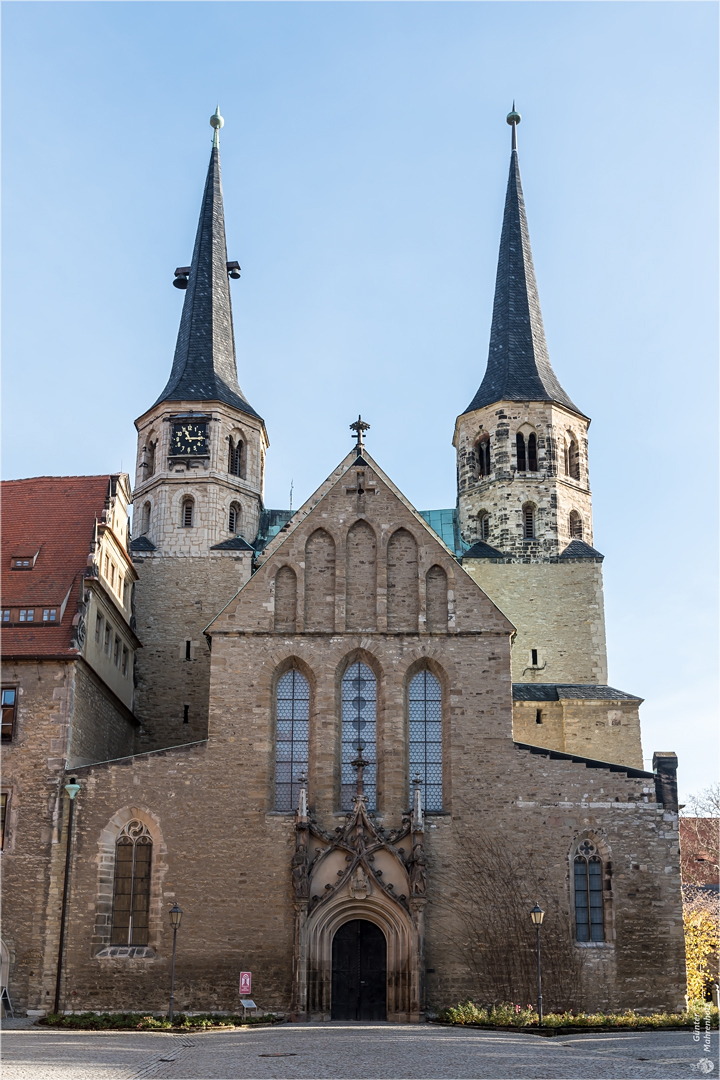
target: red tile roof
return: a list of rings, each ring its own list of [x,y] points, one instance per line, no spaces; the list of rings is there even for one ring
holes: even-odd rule
[[[36,623],[27,627],[8,627],[2,631],[2,648],[4,656],[76,655],[70,648],[73,618],[77,610],[75,599],[81,573],[86,567],[94,532],[95,518],[100,519],[109,491],[110,475],[98,476],[41,477],[3,482],[0,486],[2,496],[1,591],[2,606],[59,607],[72,589],[61,624],[53,627]],[[40,550],[32,570],[14,570],[10,569],[12,556],[32,554]]]

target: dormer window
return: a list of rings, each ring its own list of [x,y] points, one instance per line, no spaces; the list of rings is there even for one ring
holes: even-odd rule
[[[39,551],[29,554],[16,555],[11,557],[11,569],[16,570],[30,570],[34,567]]]
[[[34,609],[20,609],[19,614],[19,623],[27,623],[34,622]]]
[[[53,608],[54,609],[43,609],[43,622],[56,622],[57,609]]]

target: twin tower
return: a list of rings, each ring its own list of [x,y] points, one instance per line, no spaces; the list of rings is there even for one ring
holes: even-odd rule
[[[521,117],[513,110],[507,119],[512,129],[512,149],[501,237],[487,369],[478,390],[455,425],[458,489],[454,516],[455,554],[463,566],[518,629],[513,643],[514,731],[518,740],[642,768],[637,698],[608,687],[602,583],[602,555],[594,549],[587,444],[589,421],[563,390],[550,364],[537,291],[518,162],[517,127]],[[252,574],[256,556],[292,515],[263,507],[265,455],[269,444],[264,421],[246,399],[238,383],[229,279],[239,277],[239,266],[227,258],[218,139],[222,119],[217,112],[211,121],[215,131],[191,266],[177,268],[174,284],[186,293],[170,380],[154,404],[136,421],[138,445],[131,552],[138,572],[135,611],[137,633],[144,646],[138,655],[135,711],[143,723],[148,746],[169,745],[206,738],[211,645],[202,631]]]

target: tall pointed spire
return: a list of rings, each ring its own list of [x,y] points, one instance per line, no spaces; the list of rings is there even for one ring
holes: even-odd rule
[[[214,129],[213,144],[204,192],[172,369],[167,385],[155,403],[166,401],[220,401],[253,415],[258,415],[247,401],[238,384],[229,281],[219,151],[219,130],[224,122],[218,108],[210,121]]]
[[[465,412],[470,412],[499,401],[554,401],[583,416],[562,388],[551,366],[547,348],[534,270],[520,175],[517,147],[517,125],[521,119],[514,106],[507,119],[512,128],[511,158],[501,237],[487,368],[479,389]]]

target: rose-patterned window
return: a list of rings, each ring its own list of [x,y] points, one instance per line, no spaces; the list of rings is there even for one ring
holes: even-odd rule
[[[301,774],[307,772],[308,762],[308,738],[310,694],[308,680],[298,671],[293,669],[284,673],[278,681],[276,701],[276,791],[275,809],[284,813],[297,808],[300,785],[298,779]]]
[[[442,696],[440,682],[430,671],[424,670],[414,676],[409,685],[409,767],[411,780],[418,774],[422,783],[423,802],[426,810],[443,810],[442,789],[442,753],[441,730]]]
[[[342,810],[352,809],[352,799],[356,789],[356,772],[352,762],[358,758],[360,752],[367,765],[364,769],[364,790],[368,809],[376,810],[376,679],[371,669],[365,664],[358,662],[350,666],[345,673],[342,684]]]
[[[595,846],[588,840],[583,840],[578,847],[574,862],[574,881],[576,940],[583,942],[596,941],[604,941],[603,886],[603,868],[601,859]]]
[[[112,945],[131,945],[148,946],[148,922],[152,845],[152,840],[146,826],[138,820],[131,820],[123,829],[118,838],[116,845],[112,939]]]

